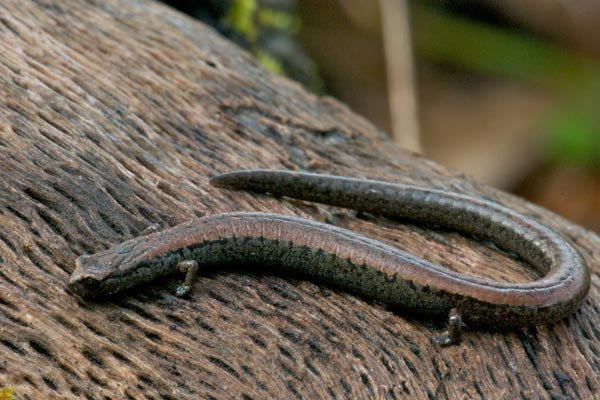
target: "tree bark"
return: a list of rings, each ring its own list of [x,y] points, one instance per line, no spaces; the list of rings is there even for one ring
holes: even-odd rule
[[[0,387],[13,387],[17,399],[64,398],[218,398],[488,398],[589,398],[600,391],[599,298],[598,294],[599,238],[550,213],[394,146],[380,131],[333,99],[315,97],[288,80],[264,72],[253,59],[207,27],[157,3],[144,0],[63,1],[51,0],[26,1],[4,0],[0,5]],[[555,325],[506,331],[468,331],[462,344],[442,349],[431,342],[446,323],[411,316],[319,282],[229,268],[201,277],[188,299],[173,296],[180,277],[139,287],[122,295],[95,302],[81,302],[64,289],[78,255],[94,252],[135,235],[154,222],[169,227],[196,216],[234,210],[257,210],[286,213],[328,221],[381,240],[455,270],[499,280],[518,281],[534,277],[526,265],[479,242],[453,233],[296,201],[209,188],[207,178],[224,171],[254,167],[300,169],[417,184],[488,197],[542,221],[571,239],[593,270],[593,288],[580,311]]]

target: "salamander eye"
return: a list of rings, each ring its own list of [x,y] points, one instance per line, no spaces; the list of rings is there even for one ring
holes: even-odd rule
[[[91,277],[85,277],[78,279],[69,281],[68,286],[68,290],[81,297],[85,297],[97,292],[100,283],[98,280]]]
[[[99,284],[99,282],[97,279],[89,277],[87,277],[82,280],[83,285],[88,288],[97,288]]]

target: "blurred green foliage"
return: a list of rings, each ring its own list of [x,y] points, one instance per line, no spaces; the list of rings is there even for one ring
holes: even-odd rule
[[[267,27],[278,30],[285,31],[289,34],[296,34],[299,25],[298,19],[294,16],[281,10],[277,10],[269,8],[261,8],[256,0],[233,0],[229,9],[225,15],[221,20],[221,22],[243,36],[253,54],[256,58],[266,69],[278,74],[285,75],[285,69],[283,63],[276,56],[260,46],[258,42],[258,36],[261,28]]]
[[[323,92],[323,84],[317,71],[317,67],[301,46],[296,36],[300,28],[300,20],[295,13],[295,0],[162,0],[165,2],[193,16],[214,27],[223,35],[252,53],[259,63],[272,72],[286,76],[301,83],[308,89],[318,93]]]
[[[231,0],[230,5],[225,14],[219,21],[222,26],[242,39],[237,42],[250,51],[261,65],[271,72],[287,76],[300,82],[307,88],[317,93],[322,93],[323,87],[316,66],[312,60],[307,56],[297,40],[296,35],[300,28],[300,21],[295,12],[293,1],[280,1],[280,4],[272,0]]]
[[[257,36],[257,28],[255,22],[255,16],[258,6],[255,0],[233,0],[228,11],[222,19],[222,22],[229,26],[239,33],[244,36],[247,41],[252,42],[256,40]]]
[[[559,163],[576,164],[592,168],[596,168],[600,166],[600,125],[597,117],[590,113],[577,109],[564,108],[553,115],[545,122],[546,142],[546,147],[547,153],[552,161]]]
[[[450,66],[472,72],[528,81],[552,89],[561,96],[561,102],[540,126],[543,130],[548,159],[553,162],[578,164],[596,168],[600,167],[600,115],[597,111],[597,106],[600,102],[600,66],[588,59],[531,36],[469,20],[419,3],[412,3],[412,19],[416,50],[419,55],[431,62]]]
[[[280,11],[272,9],[261,9],[258,13],[257,18],[260,25],[266,26],[277,29],[284,30],[291,33],[298,33],[300,26],[300,22],[299,18],[294,15]]]

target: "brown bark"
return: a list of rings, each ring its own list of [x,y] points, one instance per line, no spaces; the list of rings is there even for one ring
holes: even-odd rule
[[[0,385],[14,388],[17,398],[369,398],[588,398],[600,390],[599,303],[597,274],[600,253],[598,237],[528,203],[480,184],[418,156],[398,150],[378,130],[334,100],[312,96],[293,83],[266,73],[247,55],[204,26],[161,5],[143,0],[69,1],[4,1],[0,5]],[[359,218],[352,212],[250,194],[221,191],[208,187],[206,178],[221,171],[252,167],[303,169],[411,183],[487,196],[543,221],[575,242],[594,272],[590,296],[578,313],[552,326],[497,332],[469,331],[461,345],[441,349],[430,341],[445,323],[414,318],[317,282],[229,269],[201,277],[189,299],[178,299],[172,294],[180,278],[164,280],[100,302],[80,302],[64,290],[76,256],[103,249],[157,222],[170,226],[199,215],[232,210],[267,210],[327,220],[385,241],[456,270],[503,280],[522,280],[532,276],[524,265],[479,243],[456,234],[382,219]]]

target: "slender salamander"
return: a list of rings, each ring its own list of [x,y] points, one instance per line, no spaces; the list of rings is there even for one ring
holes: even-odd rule
[[[455,272],[380,242],[342,228],[292,216],[255,212],[240,212],[211,215],[129,240],[107,250],[79,257],[68,285],[72,292],[83,297],[94,297],[111,294],[165,275],[180,271],[186,273],[185,281],[177,290],[178,296],[189,292],[200,267],[236,263],[265,265],[313,276],[392,305],[431,315],[450,314],[450,328],[443,344],[457,342],[462,318],[467,324],[494,327],[522,326],[549,323],[560,319],[579,308],[590,287],[590,273],[578,252],[562,237],[542,224],[491,201],[452,192],[377,181],[289,171],[250,170],[232,172],[210,178],[211,186],[293,197],[448,228],[488,240],[505,250],[516,254],[533,266],[543,277],[534,281],[519,283],[498,282]]]

